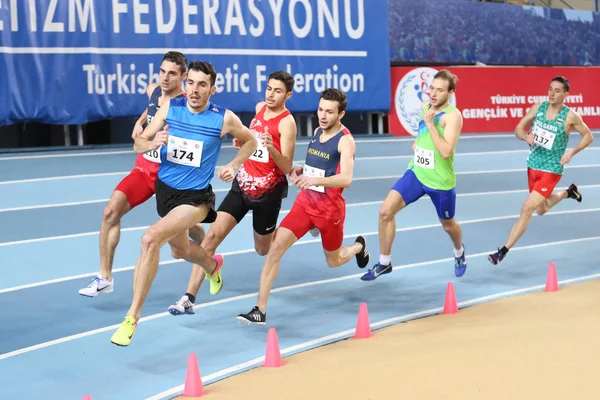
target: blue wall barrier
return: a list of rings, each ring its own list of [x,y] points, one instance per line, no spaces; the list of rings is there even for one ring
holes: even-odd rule
[[[138,116],[148,103],[144,92],[149,84],[157,81],[161,58],[169,50],[182,51],[189,60],[204,60],[213,63],[218,73],[217,92],[212,101],[237,112],[252,112],[256,102],[263,99],[268,74],[277,69],[287,70],[295,76],[296,86],[289,107],[294,112],[315,112],[321,91],[328,87],[337,87],[348,93],[350,111],[385,111],[389,109],[390,77],[387,14],[387,1],[382,0],[11,0],[0,0],[0,126],[25,121],[35,121],[52,124],[78,124],[115,117]]]

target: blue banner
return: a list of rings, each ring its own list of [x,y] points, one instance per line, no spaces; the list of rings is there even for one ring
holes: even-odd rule
[[[0,126],[27,120],[56,124],[78,124],[114,117],[140,115],[147,105],[146,87],[158,81],[161,58],[167,51],[176,50],[185,54],[189,61],[200,60],[211,62],[217,70],[217,91],[212,101],[236,112],[253,112],[255,103],[263,99],[268,74],[277,69],[288,70],[296,79],[294,94],[288,104],[293,112],[315,112],[320,92],[329,86],[345,90],[349,100],[348,111],[388,111],[390,79],[387,13],[387,0],[366,0],[0,0],[0,103]]]

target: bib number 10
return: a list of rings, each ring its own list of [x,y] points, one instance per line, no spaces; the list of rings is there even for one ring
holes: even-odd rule
[[[153,150],[146,153],[144,153],[143,157],[148,160],[155,163],[161,163],[160,156],[160,150],[156,149],[158,150]]]

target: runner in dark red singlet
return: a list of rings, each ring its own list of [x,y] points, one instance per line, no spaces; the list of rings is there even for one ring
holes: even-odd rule
[[[281,223],[266,259],[262,270],[258,300],[255,307],[247,314],[240,314],[237,318],[240,323],[251,324],[266,324],[266,307],[272,286],[277,276],[281,259],[287,250],[313,227],[319,230],[327,264],[331,267],[337,267],[348,262],[351,258],[356,257],[359,268],[364,268],[369,263],[369,254],[364,236],[358,236],[352,246],[342,246],[344,234],[343,230],[346,213],[346,203],[342,194],[344,189],[350,187],[353,175],[355,151],[355,142],[349,130],[341,123],[347,104],[346,94],[337,89],[327,89],[322,93],[318,109],[319,125],[308,148],[304,167],[294,167],[290,173],[290,178],[301,190],[297,197],[291,210]]]
[[[254,153],[240,168],[230,190],[219,206],[216,221],[210,226],[202,245],[208,255],[213,256],[217,248],[238,223],[252,210],[254,238],[256,252],[260,255],[266,255],[270,248],[280,212],[282,200],[287,197],[288,185],[286,174],[290,172],[293,160],[297,129],[295,120],[286,106],[286,102],[292,95],[294,84],[293,76],[284,71],[275,71],[269,75],[264,101],[256,105],[256,114],[248,127],[258,140],[258,146]],[[173,315],[194,314],[194,305],[198,291],[206,273],[198,266],[194,266],[188,284],[187,292],[174,304],[167,309]],[[223,284],[215,284],[211,281],[210,294],[217,295]]]

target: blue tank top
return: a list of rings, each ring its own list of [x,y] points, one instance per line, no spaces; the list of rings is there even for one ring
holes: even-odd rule
[[[161,149],[161,165],[158,176],[161,181],[174,189],[183,190],[201,190],[208,187],[214,175],[221,148],[221,132],[224,121],[225,109],[210,102],[202,113],[193,114],[187,107],[187,98],[182,97],[170,100],[170,107],[166,119],[169,136],[167,143]]]

